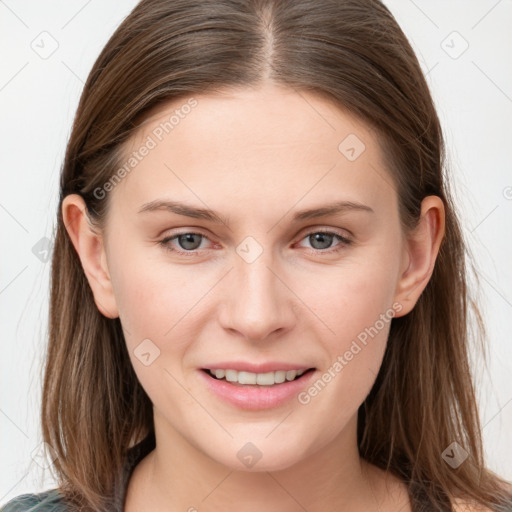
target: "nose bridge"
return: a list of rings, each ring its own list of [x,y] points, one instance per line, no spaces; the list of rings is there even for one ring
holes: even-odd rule
[[[262,340],[275,331],[289,326],[292,320],[292,309],[286,288],[275,275],[279,273],[274,268],[272,251],[263,249],[262,244],[252,237],[248,237],[237,246],[234,261],[234,267],[230,274],[228,286],[232,288],[232,293],[228,293],[224,306],[223,327],[236,330],[245,337],[254,340]]]

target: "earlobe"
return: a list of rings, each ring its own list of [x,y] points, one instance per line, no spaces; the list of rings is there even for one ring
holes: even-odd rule
[[[443,200],[437,196],[428,196],[422,201],[421,216],[417,227],[408,236],[404,250],[404,269],[398,281],[394,300],[402,304],[403,308],[399,316],[403,316],[407,314],[413,309],[421,294],[430,280],[445,230],[445,213]]]
[[[85,202],[79,194],[70,194],[63,199],[62,206],[62,215],[65,228],[78,255],[92,291],[96,305],[101,313],[108,318],[115,318],[119,316],[107,262],[106,254],[102,235],[93,225],[89,219]]]

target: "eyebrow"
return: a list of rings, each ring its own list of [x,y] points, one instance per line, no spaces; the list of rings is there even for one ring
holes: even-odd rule
[[[229,219],[212,210],[194,207],[178,201],[162,200],[155,200],[144,204],[137,213],[142,213],[165,210],[180,215],[210,221],[216,223],[221,223],[229,227]],[[294,222],[332,215],[352,211],[362,211],[371,213],[375,213],[372,208],[359,202],[349,201],[338,201],[313,208],[296,211],[292,220]]]

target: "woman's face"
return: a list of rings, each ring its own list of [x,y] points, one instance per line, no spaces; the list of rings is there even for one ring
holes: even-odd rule
[[[154,406],[157,434],[176,436],[219,463],[238,469],[275,470],[289,467],[348,435],[353,443],[356,412],[373,385],[384,354],[391,318],[405,314],[413,305],[403,301],[400,279],[409,262],[399,222],[397,197],[374,133],[326,100],[311,94],[268,86],[258,90],[241,89],[222,95],[201,95],[176,101],[152,114],[126,148],[126,167],[95,194],[111,194],[104,249],[117,310],[134,370]],[[211,369],[250,370],[247,383],[257,372],[266,384],[237,384],[215,379],[204,371]],[[313,369],[291,383],[275,383],[293,369]],[[231,380],[239,375],[229,371]]]

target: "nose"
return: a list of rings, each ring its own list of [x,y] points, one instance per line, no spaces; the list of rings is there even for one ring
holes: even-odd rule
[[[278,333],[283,334],[292,328],[296,321],[294,302],[297,300],[290,289],[284,272],[272,264],[272,259],[264,252],[256,260],[250,263],[235,255],[234,266],[224,281],[223,286],[223,300],[221,306],[220,321],[223,328],[236,333],[247,340],[256,342],[265,340]]]

